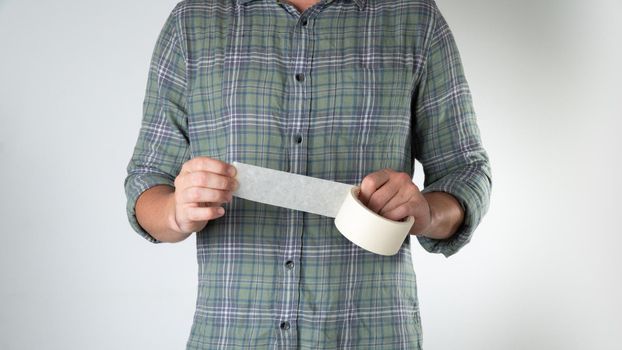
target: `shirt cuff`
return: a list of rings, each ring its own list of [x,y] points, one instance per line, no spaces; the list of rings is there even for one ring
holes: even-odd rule
[[[464,216],[463,223],[453,235],[445,239],[438,239],[421,236],[416,236],[419,242],[424,249],[431,253],[442,253],[445,257],[449,257],[457,252],[470,241],[474,232],[488,208],[489,188],[490,182],[478,184],[474,182],[465,181],[463,177],[457,175],[440,179],[434,183],[427,186],[421,191],[422,193],[435,192],[445,192],[451,194],[458,200],[464,211]]]
[[[137,200],[142,193],[153,186],[165,184],[174,187],[174,180],[165,175],[151,173],[147,174],[129,174],[124,183],[127,199],[127,203],[126,210],[128,219],[131,226],[134,230],[144,238],[153,243],[161,243],[161,241],[157,239],[147,232],[139,223],[136,217],[136,204]]]

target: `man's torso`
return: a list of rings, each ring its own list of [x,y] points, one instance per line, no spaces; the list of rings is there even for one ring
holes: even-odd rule
[[[188,135],[191,157],[208,156],[228,162],[235,161],[357,185],[366,174],[386,167],[413,174],[411,103],[416,81],[425,56],[423,45],[429,34],[432,9],[427,1],[323,1],[304,12],[302,17],[294,7],[271,0],[231,1],[185,1],[176,6],[188,67]],[[225,207],[227,215],[210,223],[196,236],[199,279],[196,312],[187,348],[263,349],[268,348],[333,349],[418,349],[422,343],[415,275],[411,261],[409,236],[397,256],[379,256],[359,248],[338,233],[331,218],[235,199]]]

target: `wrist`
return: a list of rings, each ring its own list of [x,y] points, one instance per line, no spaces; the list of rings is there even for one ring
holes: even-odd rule
[[[436,239],[448,239],[452,237],[462,224],[464,213],[460,204],[454,196],[445,192],[430,192],[424,194],[430,209],[430,223],[423,236]]]
[[[172,231],[176,234],[180,234],[182,233],[181,229],[178,224],[176,218],[176,210],[175,193],[176,192],[172,191],[166,195],[166,218],[168,230]]]

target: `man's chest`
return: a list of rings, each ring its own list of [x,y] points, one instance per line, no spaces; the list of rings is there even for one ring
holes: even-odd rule
[[[188,104],[188,127],[193,155],[207,155],[231,161],[237,160],[289,171],[300,171],[308,174],[310,169],[291,168],[291,157],[306,162],[320,160],[341,164],[348,163],[356,153],[380,154],[387,167],[400,168],[403,158],[410,158],[411,103],[421,56],[417,50],[421,38],[416,34],[417,24],[402,18],[389,7],[359,11],[354,6],[339,2],[301,18],[270,2],[250,2],[246,7],[213,9],[204,18],[193,14],[193,25],[186,29],[188,60],[189,99]]]

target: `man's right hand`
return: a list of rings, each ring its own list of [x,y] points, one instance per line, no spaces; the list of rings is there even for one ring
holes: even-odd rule
[[[175,187],[173,208],[169,222],[173,230],[183,234],[188,234],[199,231],[205,227],[208,222],[224,215],[222,204],[232,201],[232,193],[237,188],[238,184],[235,178],[236,170],[232,165],[210,157],[198,156],[187,161],[183,164],[179,174],[174,181]]]

